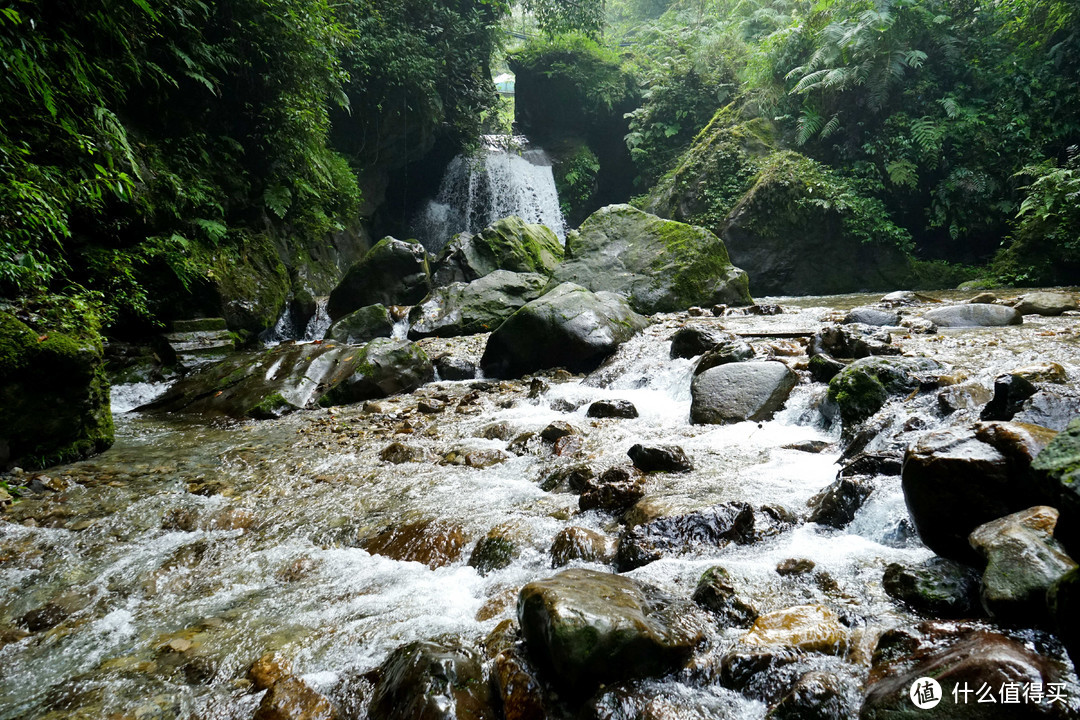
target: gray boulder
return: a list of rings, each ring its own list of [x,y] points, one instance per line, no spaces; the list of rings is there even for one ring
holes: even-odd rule
[[[411,311],[409,337],[415,339],[434,336],[451,337],[492,331],[518,309],[541,295],[548,277],[533,273],[517,273],[504,270],[496,270],[467,284],[457,283],[437,288]]]
[[[393,305],[411,305],[419,301],[430,291],[430,278],[427,251],[416,241],[408,242],[386,237],[373,246],[361,260],[349,268],[340,282],[330,295],[327,310],[330,318],[336,320],[360,308],[374,304]]]
[[[1044,316],[1059,316],[1065,312],[1080,309],[1076,296],[1068,293],[1041,291],[1027,294],[1019,298],[1014,307],[1022,315],[1034,314]]]
[[[939,327],[944,328],[983,327],[996,327],[1022,324],[1022,315],[1016,309],[1000,305],[980,304],[961,304],[928,310],[923,315],[924,319],[929,320]]]
[[[759,421],[769,419],[785,402],[798,381],[798,376],[783,363],[772,361],[760,362],[744,362],[719,365],[695,376],[691,386],[692,401],[691,408],[691,421],[696,424],[723,424],[750,420]]]
[[[919,388],[922,383],[944,372],[937,362],[924,358],[870,356],[856,360],[829,381],[828,398],[838,404],[845,431],[869,418],[880,410],[891,396],[908,393]]]
[[[563,283],[543,296],[524,305],[493,332],[488,341],[480,364],[488,377],[511,378],[548,368],[563,367],[576,372],[587,372],[593,370],[620,345],[646,326],[648,321],[633,311],[622,297],[608,292],[594,293],[574,283]]]
[[[709,306],[718,304],[739,305],[751,304],[746,273],[732,265],[723,242],[710,231],[647,214],[628,205],[613,205],[601,209],[588,218],[567,240],[567,259],[554,273],[555,281],[574,282],[593,290],[611,291],[625,296],[636,311],[646,314],[684,310],[694,305]]]
[[[843,321],[844,324],[862,324],[870,326],[898,326],[900,322],[900,316],[898,312],[869,307],[857,307],[848,312]]]
[[[732,340],[732,336],[718,328],[695,326],[681,327],[671,338],[670,358],[692,358],[703,354],[723,342]]]
[[[376,304],[361,308],[341,318],[332,324],[325,337],[346,344],[361,344],[380,337],[391,337],[394,325],[394,321],[386,307],[380,304]]]
[[[464,233],[454,237],[439,255],[433,275],[434,285],[441,286],[457,282],[469,283],[500,269],[518,273],[536,273],[549,276],[564,258],[564,248],[555,233],[544,225],[527,223],[519,217],[511,216],[497,221],[477,235]]]
[[[693,619],[696,613],[691,603],[668,596],[659,590],[626,577],[582,569],[570,569],[545,580],[529,583],[520,591],[517,613],[529,653],[560,689],[572,695],[585,695],[600,684],[667,673],[682,666],[703,636]]]
[[[937,617],[954,618],[971,617],[979,606],[979,573],[971,567],[945,558],[936,556],[919,565],[909,566],[893,563],[887,566],[882,579],[882,585],[887,594],[916,610]]]

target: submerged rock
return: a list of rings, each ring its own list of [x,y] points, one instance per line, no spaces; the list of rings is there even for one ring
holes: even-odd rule
[[[770,419],[775,412],[782,407],[798,380],[798,376],[783,363],[772,361],[762,362],[745,362],[721,365],[695,376],[691,386],[692,401],[691,408],[691,421],[696,424],[723,424],[748,420],[761,421]]]
[[[561,689],[572,695],[584,695],[600,684],[666,673],[683,665],[703,636],[693,619],[694,611],[691,603],[670,597],[659,590],[626,577],[581,569],[570,569],[547,579],[530,583],[521,590],[518,603],[518,616],[529,654]]]
[[[614,558],[614,542],[600,533],[582,527],[569,527],[559,532],[553,540],[550,550],[552,561],[552,568],[558,568],[566,565],[573,561],[608,563]]]
[[[414,304],[422,299],[430,290],[430,278],[427,252],[417,241],[406,242],[387,236],[375,244],[361,260],[350,267],[329,297],[326,313],[335,321],[365,306],[380,304],[385,306]]]
[[[823,605],[803,605],[788,608],[759,616],[750,631],[742,639],[742,643],[753,646],[777,646],[811,652],[840,655],[847,651],[848,633],[834,612]]]
[[[485,374],[490,377],[511,378],[546,368],[564,367],[574,372],[585,372],[593,370],[620,345],[646,326],[648,321],[631,310],[622,298],[607,292],[593,293],[578,285],[563,283],[542,297],[523,306],[499,327],[489,338],[481,362]]]
[[[526,303],[541,296],[548,281],[546,276],[534,273],[516,273],[503,270],[497,270],[467,284],[457,283],[437,288],[410,312],[409,338],[414,339],[429,337],[452,337],[492,331]]]
[[[627,530],[621,536],[616,558],[619,571],[624,572],[649,564],[668,554],[676,554],[690,551],[701,546],[722,547],[733,541],[740,543],[752,540],[754,528],[754,510],[746,503],[728,503],[714,506],[707,509],[681,515],[659,518]]]
[[[788,692],[766,715],[766,720],[853,720],[857,714],[852,699],[856,693],[850,680],[845,681],[836,673],[821,671],[810,671],[801,676]]]
[[[544,225],[527,223],[520,217],[510,216],[499,220],[476,235],[464,233],[454,237],[440,253],[433,276],[436,287],[458,282],[470,283],[500,270],[516,273],[534,273],[549,277],[563,259],[565,250],[555,233]]]
[[[448,645],[436,642],[415,642],[396,649],[380,667],[379,678],[372,695],[369,711],[370,720],[495,720],[498,714],[492,709],[489,685],[485,680],[479,654],[459,644]]]
[[[553,273],[556,281],[577,283],[595,291],[611,291],[626,297],[636,311],[646,314],[684,310],[694,305],[746,305],[751,303],[746,273],[732,265],[723,242],[708,230],[656,217],[626,205],[612,205],[599,210],[583,222],[578,232],[572,233],[567,240],[568,259]]]
[[[928,310],[923,314],[924,318],[943,328],[986,327],[996,327],[1022,324],[1022,316],[1016,309],[1000,305],[978,304],[961,304]]]
[[[749,628],[759,614],[754,607],[738,598],[728,571],[721,566],[715,566],[705,571],[699,580],[692,597],[697,604],[714,614],[722,627],[736,627]]]
[[[388,528],[360,543],[363,548],[373,555],[379,555],[400,561],[422,563],[433,569],[451,564],[460,557],[466,543],[466,538],[461,527],[454,523],[435,520],[425,520]]]

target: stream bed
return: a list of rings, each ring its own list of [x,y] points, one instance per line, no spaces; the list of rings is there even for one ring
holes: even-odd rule
[[[840,423],[821,410],[827,388],[804,373],[785,406],[771,421],[717,426],[689,424],[690,386],[695,360],[669,358],[670,337],[683,324],[719,327],[748,339],[758,354],[805,368],[805,337],[880,295],[775,299],[783,314],[706,317],[662,315],[588,378],[551,371],[538,380],[437,382],[414,393],[358,405],[299,412],[276,420],[238,422],[152,416],[130,411],[162,388],[126,385],[113,389],[118,442],[98,458],[23,476],[41,489],[7,510],[0,524],[0,720],[55,718],[149,718],[250,719],[261,701],[245,676],[253,660],[272,650],[289,659],[294,673],[335,702],[345,717],[365,717],[372,673],[394,649],[410,641],[452,637],[477,645],[514,613],[518,591],[526,583],[553,575],[551,542],[572,525],[616,539],[620,526],[610,514],[579,511],[577,494],[540,486],[558,470],[585,463],[597,473],[629,462],[625,453],[635,443],[680,445],[695,464],[689,473],[648,475],[646,497],[657,512],[689,511],[735,500],[805,518],[808,501],[835,479],[842,449]],[[880,580],[888,563],[914,564],[934,556],[919,540],[908,518],[899,476],[881,476],[853,521],[842,530],[798,520],[752,543],[692,548],[626,573],[673,595],[689,599],[703,571],[722,563],[742,598],[763,614],[795,605],[822,604],[832,609],[854,633],[847,655],[818,657],[811,662],[863,685],[875,639],[887,628],[913,625],[923,619],[885,594]],[[1071,387],[1080,386],[1080,321],[1069,313],[1058,318],[1030,316],[1020,326],[892,334],[904,354],[930,356],[967,382],[992,389],[994,377],[1016,367],[1053,361],[1065,367]],[[768,705],[716,683],[708,665],[738,643],[745,629],[715,627],[687,671],[638,684],[652,718],[764,718]],[[945,421],[932,392],[894,400],[892,442],[909,442]],[[428,563],[396,560],[364,549],[364,540],[400,528],[413,529],[446,557]],[[514,548],[508,565],[482,573],[469,564],[474,547],[495,528]],[[560,456],[535,436],[553,421],[566,421],[582,433]],[[589,404],[600,399],[630,400],[640,413],[635,419],[587,418]],[[430,351],[478,358],[485,336],[421,342]],[[380,456],[395,441],[422,452],[422,461],[393,464]],[[1021,631],[1029,645],[1060,659],[1064,652],[1047,634]],[[777,565],[790,558],[812,560],[813,572],[781,577]],[[953,412],[946,421],[977,420],[978,407]],[[1074,673],[1067,674],[1074,713],[1080,697]],[[611,571],[610,564],[573,561],[569,566]]]

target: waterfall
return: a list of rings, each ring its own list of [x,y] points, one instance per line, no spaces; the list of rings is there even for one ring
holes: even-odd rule
[[[414,218],[413,227],[416,237],[431,251],[437,251],[455,234],[463,232],[477,233],[496,220],[512,215],[521,216],[526,222],[543,224],[552,229],[561,240],[565,238],[565,228],[549,157],[541,148],[531,146],[525,136],[483,135],[480,153],[474,157],[457,156],[448,165],[435,198],[428,201]]]

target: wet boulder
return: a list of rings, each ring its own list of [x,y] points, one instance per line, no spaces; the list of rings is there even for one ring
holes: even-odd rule
[[[907,566],[892,562],[887,566],[882,579],[882,585],[888,595],[919,612],[937,617],[950,618],[967,617],[978,614],[980,581],[979,573],[969,566],[941,557],[934,557],[916,566]]]
[[[515,645],[499,653],[494,659],[491,669],[491,681],[494,689],[498,696],[501,713],[500,717],[504,720],[547,720],[551,715],[547,709],[548,703],[545,693],[545,688],[534,665],[528,658],[520,645]]]
[[[840,477],[808,502],[811,511],[807,521],[838,528],[846,527],[854,518],[856,513],[872,492],[873,486],[864,478],[856,476],[853,477]]]
[[[855,717],[856,711],[852,698],[856,696],[856,689],[851,681],[842,679],[838,674],[824,671],[810,671],[801,676],[787,693],[766,715],[766,720],[844,720]]]
[[[1022,316],[1016,309],[1000,305],[980,304],[961,304],[927,310],[922,316],[940,328],[993,327],[997,327],[1023,324]]]
[[[843,324],[861,324],[871,326],[898,326],[900,322],[900,314],[894,311],[870,307],[857,307],[848,312],[843,320]]]
[[[620,345],[646,326],[648,321],[633,311],[621,297],[607,292],[594,293],[578,285],[563,283],[543,296],[526,304],[505,321],[489,338],[481,362],[482,371],[489,377],[512,378],[543,369],[563,367],[574,372],[587,372],[593,370]]]
[[[472,361],[462,358],[447,355],[443,355],[435,359],[434,365],[439,377],[443,380],[452,381],[472,380],[476,378],[477,374],[477,367]]]
[[[624,572],[649,564],[664,556],[688,552],[701,547],[723,547],[731,542],[744,543],[752,540],[754,531],[754,513],[752,508],[744,503],[728,503],[685,514],[659,518],[626,530],[620,538],[616,559],[618,571]]]
[[[1077,418],[1042,449],[1034,459],[1031,466],[1036,486],[1047,499],[1047,503],[1057,508],[1061,512],[1053,535],[1073,557],[1080,556],[1080,418]]]
[[[336,709],[326,697],[314,690],[299,678],[293,676],[289,676],[275,682],[264,696],[251,720],[338,720],[340,716]]]
[[[645,484],[640,472],[632,468],[614,467],[608,469],[599,476],[587,479],[579,497],[579,508],[583,511],[596,509],[620,515],[627,511],[645,495]]]
[[[1017,301],[1014,306],[1017,312],[1023,315],[1058,316],[1066,312],[1080,309],[1076,295],[1067,293],[1048,291],[1040,291],[1023,295]]]
[[[635,310],[644,314],[681,311],[695,305],[708,306],[717,304],[746,305],[751,304],[746,273],[732,265],[723,242],[708,230],[650,215],[627,205],[612,205],[599,210],[584,221],[577,232],[567,238],[567,260],[553,273],[556,281],[577,283],[595,291],[611,291],[626,297]]]
[[[1063,716],[1044,700],[1049,685],[1060,681],[1059,674],[1049,659],[1028,648],[1025,643],[998,633],[963,623],[934,622],[922,624],[910,630],[890,630],[881,637],[875,650],[866,695],[859,713],[860,720],[992,720],[999,718],[1022,720]],[[933,678],[940,686],[939,702],[934,708],[919,709],[912,701],[912,688],[920,678]],[[1000,704],[1002,689],[1007,685],[1020,689],[1037,683],[1045,692],[1041,703],[1019,701],[1006,707]],[[988,687],[994,702],[979,702],[979,691]]]
[[[723,342],[732,340],[731,336],[719,328],[702,326],[686,326],[676,331],[671,340],[670,357],[674,359],[679,358],[687,359],[701,355]]]
[[[1051,586],[1077,565],[1053,538],[1053,531],[1058,519],[1058,511],[1052,507],[1038,506],[981,525],[970,534],[969,543],[987,560],[983,574],[981,598],[984,607],[992,617],[1009,622],[1028,624],[1039,624],[1047,620],[1046,595]]]
[[[754,607],[739,598],[728,571],[721,566],[714,566],[703,573],[696,586],[692,598],[698,605],[714,614],[722,627],[733,627],[750,628],[759,613]]]
[[[1080,389],[1059,385],[1049,386],[1043,385],[1040,390],[1025,401],[1018,412],[1013,417],[1014,421],[1038,425],[1062,432],[1077,415],[1080,405]]]
[[[498,716],[492,707],[489,685],[485,680],[480,657],[474,650],[457,643],[450,645],[439,642],[414,642],[394,650],[380,668],[379,678],[372,693],[369,714],[370,720],[495,720]]]
[[[582,527],[569,527],[559,532],[554,538],[550,549],[552,569],[562,567],[574,561],[608,563],[614,558],[614,542],[609,538],[597,532]]]
[[[478,541],[468,561],[469,566],[475,568],[481,576],[485,576],[496,570],[502,569],[508,566],[520,555],[521,551],[517,540],[512,533],[511,528],[501,526],[492,529],[489,533]]]
[[[103,451],[113,444],[114,428],[110,405],[110,390],[105,368],[104,353],[100,337],[88,330],[79,335],[56,332],[51,329],[33,329],[8,313],[0,311],[0,469],[16,462],[24,467],[40,467],[79,460]]]
[[[720,365],[695,376],[691,386],[691,422],[698,424],[725,424],[748,420],[759,421],[768,420],[785,402],[798,381],[797,375],[784,364],[776,361],[744,362]]]
[[[462,554],[466,541],[462,528],[457,524],[435,520],[423,520],[401,525],[391,526],[361,542],[360,546],[373,555],[378,555],[405,562],[419,562],[433,569],[453,564]]]
[[[644,472],[687,472],[693,469],[693,463],[681,447],[673,445],[645,446],[641,444],[634,444],[627,453],[636,468]]]
[[[409,336],[412,340],[427,337],[452,337],[492,331],[526,303],[539,297],[548,281],[546,276],[534,273],[516,273],[504,270],[497,270],[467,284],[455,283],[437,288],[412,310],[409,316]]]
[[[944,371],[937,362],[926,358],[892,357],[867,357],[854,361],[829,382],[828,397],[838,405],[845,430],[868,419],[880,410],[892,396],[909,393],[934,380]]]
[[[386,306],[378,304],[363,307],[341,318],[332,324],[326,334],[326,338],[340,343],[353,345],[365,343],[376,338],[386,338],[391,337],[395,323]]]
[[[412,343],[380,338],[356,349],[354,356],[346,362],[357,362],[356,370],[329,389],[320,404],[325,406],[355,403],[365,400],[386,397],[396,394],[410,392],[434,380],[434,368],[427,354],[418,346]]]
[[[743,340],[733,339],[721,343],[703,355],[695,366],[694,371],[695,376],[715,367],[731,363],[740,363],[753,360],[756,354],[752,346]]]
[[[600,400],[592,403],[587,410],[587,417],[594,418],[613,418],[630,419],[637,418],[639,415],[637,408],[632,402],[624,400]]]
[[[980,419],[990,421],[995,420],[1000,421],[1011,420],[1023,407],[1026,400],[1038,392],[1038,388],[1030,381],[1021,376],[1013,374],[1005,374],[995,378],[993,396],[983,409],[980,415]]]
[[[528,583],[520,592],[517,611],[528,653],[560,689],[572,695],[584,695],[601,684],[667,673],[682,666],[703,637],[692,603],[670,597],[657,589],[626,577],[581,569],[570,569],[544,580]]]
[[[387,236],[374,245],[361,260],[350,267],[330,295],[326,312],[335,321],[363,307],[378,304],[386,306],[397,305],[412,305],[421,300],[430,291],[430,277],[427,251],[416,241],[403,241]]]
[[[922,541],[939,555],[974,565],[982,561],[967,542],[968,535],[979,525],[1040,503],[1042,496],[1030,481],[1032,461],[1052,436],[1043,429],[1012,423],[985,423],[975,428],[946,428],[928,433],[907,449],[903,466],[902,485],[908,510]]]
[[[1047,595],[1047,602],[1054,629],[1065,646],[1075,666],[1080,665],[1080,568],[1074,568],[1053,585]]]
[[[476,235],[463,233],[452,238],[436,260],[433,276],[435,286],[443,286],[458,282],[469,283],[499,270],[515,273],[535,273],[548,277],[563,260],[564,248],[555,233],[544,225],[526,223],[521,217],[509,216],[497,221]]]
[[[751,629],[742,639],[742,644],[758,647],[780,647],[824,654],[841,655],[846,651],[848,644],[848,632],[834,612],[823,605],[803,605],[788,608],[759,616]]]
[[[416,446],[412,446],[399,442],[395,442],[381,449],[379,456],[380,460],[394,464],[424,462],[433,460],[434,456],[424,448]]]

